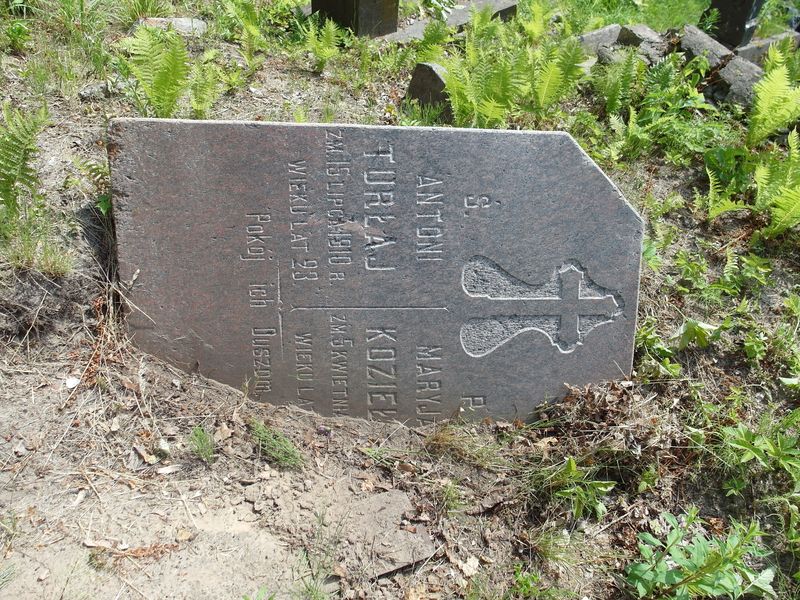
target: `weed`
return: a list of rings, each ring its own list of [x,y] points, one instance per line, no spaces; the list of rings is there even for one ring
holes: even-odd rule
[[[778,48],[774,46],[769,49],[769,60],[767,64],[767,72],[763,79],[755,86],[755,99],[750,118],[750,127],[748,133],[748,142],[752,147],[761,142],[774,133],[800,118],[800,86],[792,86],[789,70],[786,64],[786,58]]]
[[[592,470],[578,468],[576,461],[570,456],[561,468],[557,470],[551,475],[549,483],[556,497],[564,500],[568,503],[573,519],[579,520],[586,514],[593,514],[598,520],[603,518],[607,511],[605,504],[599,499],[608,493],[615,487],[615,483],[610,481],[594,480]]]
[[[712,597],[739,598],[746,594],[768,595],[774,597],[775,593],[771,585],[774,573],[770,568],[757,572],[748,566],[747,559],[764,557],[766,553],[758,541],[762,533],[755,522],[747,526],[734,523],[727,536],[707,536],[702,533],[691,534],[693,527],[701,523],[696,509],[691,509],[682,524],[671,514],[663,515],[668,527],[664,542],[647,532],[639,533],[639,549],[641,561],[632,563],[627,569],[627,582],[635,591],[639,598],[658,598],[681,600],[693,597]]]
[[[317,73],[322,73],[330,60],[339,54],[339,45],[344,37],[344,33],[334,21],[328,19],[320,26],[316,19],[309,19],[302,29],[304,37],[304,47],[311,55],[313,62],[313,70]]]
[[[15,573],[15,568],[13,564],[7,565],[0,565],[0,590],[7,586],[14,579]]]
[[[214,455],[214,442],[213,435],[202,426],[195,426],[192,430],[189,437],[189,445],[193,453],[205,463],[212,463]]]
[[[241,44],[242,56],[245,62],[248,76],[252,75],[261,65],[263,60],[256,54],[266,48],[266,40],[261,31],[258,14],[255,6],[251,0],[224,0],[223,5],[226,15],[233,25],[234,33],[233,37]]]
[[[128,28],[141,19],[149,17],[166,17],[172,14],[173,11],[171,3],[166,0],[124,0],[118,10],[118,18],[120,23],[123,27]]]
[[[275,600],[276,596],[274,593],[270,593],[266,587],[260,587],[253,596],[245,595],[243,596],[242,600]]]
[[[302,456],[292,441],[283,433],[252,418],[249,422],[250,432],[257,444],[263,457],[270,463],[280,468],[287,469],[298,469],[303,465],[304,461]]]
[[[447,456],[458,461],[489,470],[501,470],[505,464],[499,452],[500,448],[496,444],[488,443],[479,437],[472,427],[461,424],[448,423],[438,427],[425,439],[424,448],[434,456]]]
[[[10,20],[0,32],[0,48],[6,47],[12,54],[22,55],[29,48],[31,39],[31,33],[27,22],[23,20]]]

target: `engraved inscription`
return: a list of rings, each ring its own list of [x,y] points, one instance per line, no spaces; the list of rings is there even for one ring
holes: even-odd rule
[[[381,419],[387,419],[396,418],[398,409],[397,337],[397,327],[368,327],[365,332],[366,344],[367,396],[367,411],[370,418]]]
[[[342,131],[328,129],[325,133],[326,179],[326,188],[325,199],[327,203],[327,240],[328,262],[330,267],[329,278],[331,285],[345,280],[348,270],[348,266],[352,264],[353,240],[353,235],[348,226],[352,221],[346,214],[345,202],[347,198],[346,185],[350,178],[351,170],[351,159],[346,149]]]
[[[293,280],[316,280],[320,277],[317,270],[319,261],[308,256],[310,250],[309,243],[311,232],[309,217],[311,210],[309,199],[309,190],[307,172],[307,165],[305,160],[297,160],[288,163],[289,185],[290,239],[292,274]]]
[[[246,216],[247,220],[245,227],[246,244],[244,252],[240,254],[240,259],[248,261],[265,261],[269,255],[271,258],[270,241],[273,237],[267,233],[266,225],[271,222],[271,213],[248,213]]]
[[[313,351],[313,338],[310,332],[295,333],[294,339],[295,355],[295,372],[297,383],[297,399],[299,404],[304,407],[308,407],[313,406],[314,376]]]
[[[440,261],[444,259],[444,241],[445,233],[443,213],[444,201],[444,182],[435,177],[417,176],[416,195],[416,260],[421,261]]]
[[[331,393],[333,414],[339,416],[345,416],[349,414],[350,405],[349,400],[350,394],[349,371],[349,353],[353,346],[352,326],[348,321],[346,313],[334,314],[329,315],[330,331],[331,378]]]
[[[472,319],[462,326],[460,338],[464,351],[473,358],[486,356],[522,333],[535,330],[545,334],[553,345],[562,353],[569,353],[582,344],[584,338],[595,327],[614,321],[622,312],[622,302],[618,294],[597,285],[586,276],[584,271],[577,263],[567,264],[555,270],[550,282],[539,285],[531,285],[513,276],[488,258],[476,255],[464,267],[462,273],[462,288],[469,297],[491,301],[493,305],[481,307],[481,312],[487,312],[493,316]]]
[[[442,408],[442,376],[444,364],[443,357],[443,348],[439,346],[429,346],[417,345],[416,350],[416,412],[418,420],[422,423],[431,423],[441,418]]]
[[[394,213],[397,172],[395,167],[394,150],[391,144],[384,145],[379,145],[376,151],[363,153],[365,158],[372,158],[372,164],[363,174],[363,181],[365,185],[364,198],[364,223],[365,253],[364,260],[366,269],[372,271],[391,271],[396,269],[393,248],[398,241],[384,232],[384,226],[396,218]]]
[[[268,393],[272,391],[272,343],[271,339],[277,334],[276,330],[272,328],[252,328],[251,335],[251,350],[253,365],[253,375],[254,379],[252,388],[257,394]]]

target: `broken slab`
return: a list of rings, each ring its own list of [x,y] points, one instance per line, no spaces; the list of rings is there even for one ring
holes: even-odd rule
[[[393,490],[373,495],[351,505],[334,507],[330,519],[341,532],[346,544],[342,544],[345,562],[349,570],[363,573],[372,579],[385,575],[426,560],[435,555],[436,547],[424,524],[409,521],[409,517],[415,514],[415,510],[407,494],[399,490]]]
[[[680,49],[686,54],[689,59],[699,56],[705,56],[709,63],[710,67],[715,68],[719,67],[732,57],[732,52],[725,46],[695,26],[687,25],[683,30],[680,41]]]
[[[621,30],[621,26],[617,24],[613,24],[602,28],[584,33],[578,36],[578,38],[584,50],[589,54],[597,54],[599,46],[612,46],[617,43],[618,37]]]
[[[406,96],[406,100],[417,100],[421,107],[429,107],[438,106],[442,108],[442,119],[446,122],[451,122],[453,117],[451,104],[446,91],[445,77],[448,71],[442,66],[435,63],[418,63],[413,72]]]
[[[649,65],[655,64],[664,58],[668,50],[668,43],[660,34],[649,27],[641,24],[633,25],[623,26],[620,31],[617,42],[620,45],[625,46],[636,47],[638,55]]]
[[[764,71],[758,66],[738,56],[734,56],[719,72],[721,81],[714,93],[716,98],[721,98],[725,101],[745,106],[751,106],[755,94],[754,88],[764,75]]]
[[[494,18],[509,20],[516,15],[518,0],[478,0],[457,7],[447,16],[446,23],[449,27],[462,31],[470,21],[472,10],[481,10],[489,6]],[[386,40],[400,43],[404,43],[423,38],[425,30],[430,22],[430,19],[420,19],[411,25],[394,33],[384,36]]]
[[[129,305],[127,323],[134,345],[147,352],[242,390],[264,402],[295,405],[324,414],[429,424],[465,410],[476,418],[526,419],[537,404],[565,396],[567,383],[579,386],[631,372],[636,321],[643,223],[633,208],[568,134],[551,132],[147,119],[116,119],[111,125],[109,142],[119,273]]]
[[[134,28],[141,25],[161,29],[171,29],[180,35],[189,36],[201,36],[207,32],[207,23],[201,19],[184,17],[164,18],[149,17],[138,20]]]
[[[398,0],[312,0],[312,11],[317,12],[323,17],[333,20],[342,27],[351,29],[356,35],[374,37],[386,35],[397,31],[398,23]]]
[[[735,54],[749,61],[759,65],[763,63],[768,53],[770,46],[780,42],[787,38],[791,38],[794,49],[800,46],[800,32],[788,30],[779,34],[766,38],[754,40],[748,44],[735,49]]]

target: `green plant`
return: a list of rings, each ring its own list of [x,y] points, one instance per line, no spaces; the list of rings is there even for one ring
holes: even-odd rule
[[[257,444],[263,457],[269,462],[280,468],[289,469],[299,469],[304,463],[302,455],[292,441],[283,433],[252,418],[248,423],[251,435]]]
[[[253,74],[261,65],[262,59],[256,54],[266,48],[266,40],[261,30],[258,13],[255,6],[251,0],[224,0],[223,5],[226,15],[233,24],[234,36],[241,46],[242,53],[247,69],[248,76]]]
[[[110,174],[110,167],[107,159],[101,160],[88,159],[90,160],[76,160],[75,163],[78,169],[90,183],[92,192],[96,196],[95,204],[99,211],[105,216],[109,215],[112,205]]]
[[[214,442],[213,435],[202,426],[195,426],[192,430],[189,437],[189,446],[194,454],[204,462],[208,463],[212,462],[214,455]]]
[[[129,55],[125,62],[137,85],[135,92],[141,91],[143,95],[136,93],[135,100],[143,114],[152,113],[155,117],[166,118],[173,116],[177,110],[179,101],[188,88],[190,69],[188,52],[184,42],[176,32],[169,30],[165,31],[149,27],[139,27],[133,36],[122,41],[120,45]]]
[[[118,10],[118,18],[122,26],[128,28],[141,19],[149,17],[165,17],[171,15],[173,10],[171,3],[166,0],[124,0]]]
[[[326,19],[320,27],[317,20],[312,18],[308,20],[302,31],[304,38],[304,48],[311,54],[313,61],[313,70],[317,73],[322,73],[329,61],[339,54],[339,45],[343,39],[344,33],[334,21]]]
[[[615,482],[591,479],[594,474],[593,470],[579,468],[575,460],[571,457],[566,460],[563,466],[555,471],[550,478],[550,484],[553,488],[555,497],[565,500],[569,504],[572,515],[575,520],[579,520],[586,514],[593,514],[598,520],[603,518],[607,511],[606,507],[600,498],[610,492],[615,486]]]
[[[215,62],[219,53],[215,50],[208,50],[193,64],[190,80],[190,102],[194,118],[203,119],[207,117],[211,109],[224,91],[221,73],[222,69]]]
[[[0,212],[0,233],[20,215],[20,198],[22,194],[34,194],[37,190],[39,178],[32,164],[38,152],[37,138],[48,122],[48,116],[45,108],[28,115],[12,108],[7,104],[3,104],[3,123],[0,129]]]
[[[756,571],[748,566],[747,559],[763,557],[766,553],[758,541],[762,533],[755,522],[747,526],[735,523],[726,536],[708,536],[700,532],[692,534],[693,529],[702,523],[698,518],[697,509],[691,509],[682,524],[671,513],[663,515],[667,528],[664,542],[647,532],[639,533],[639,549],[641,560],[628,566],[626,581],[640,598],[683,600],[694,598],[739,598],[746,594],[761,596],[777,597],[771,585],[775,573],[770,569]]]
[[[243,596],[242,600],[275,600],[276,596],[274,593],[271,594],[266,587],[261,587],[253,596],[245,595]]]
[[[638,375],[645,381],[656,379],[679,377],[681,370],[681,365],[673,361],[675,352],[656,332],[656,320],[650,317],[643,320],[636,334],[636,344],[637,352],[641,353],[642,358],[637,368]]]
[[[763,79],[755,86],[755,98],[750,117],[750,125],[748,133],[748,143],[753,147],[782,128],[788,126],[800,117],[800,86],[793,86],[790,77],[790,73],[786,63],[786,58],[778,47],[772,46],[769,51],[769,59],[767,63],[767,72]]]
[[[24,54],[30,43],[31,37],[30,29],[27,22],[23,20],[17,19],[8,22],[0,32],[0,48],[7,47],[10,52],[14,54]]]

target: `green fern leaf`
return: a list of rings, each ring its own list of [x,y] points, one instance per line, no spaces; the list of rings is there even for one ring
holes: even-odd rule
[[[37,153],[37,137],[47,123],[48,118],[46,110],[42,109],[35,113],[27,115],[4,104],[3,109],[4,124],[0,128],[0,204],[6,213],[6,218],[15,216],[18,212],[20,194],[24,192],[34,193],[39,183],[38,175],[32,165]]]
[[[761,80],[755,87],[755,100],[752,112],[748,140],[749,145],[756,145],[780,129],[800,118],[800,87],[791,87],[789,73],[785,65],[778,65]]]
[[[800,186],[793,188],[782,188],[772,201],[772,219],[770,225],[765,231],[766,237],[775,237],[780,235],[800,223]]]
[[[540,109],[545,109],[558,99],[563,82],[563,75],[560,68],[556,62],[548,62],[541,70],[534,85],[534,94],[536,106]]]

